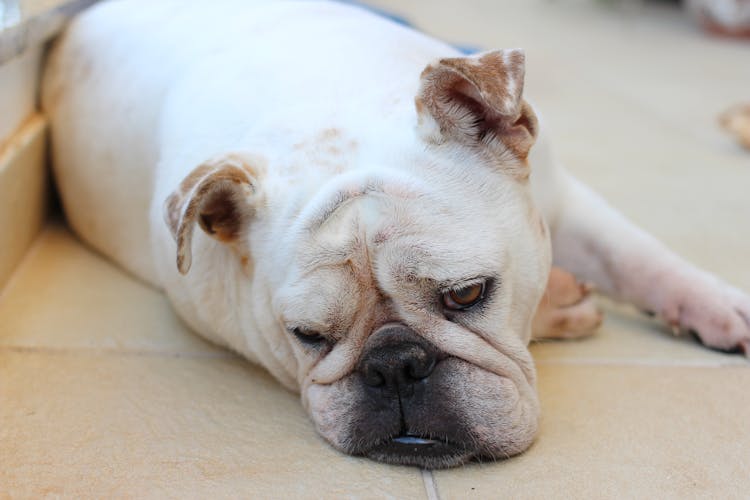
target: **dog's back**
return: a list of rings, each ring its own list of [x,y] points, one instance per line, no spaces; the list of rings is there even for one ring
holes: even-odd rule
[[[74,21],[52,50],[42,86],[42,104],[51,121],[53,168],[68,220],[78,235],[98,250],[114,259],[144,279],[153,276],[150,252],[146,251],[149,232],[147,220],[153,185],[151,171],[158,157],[156,134],[160,105],[169,75],[176,71],[176,61],[154,40],[164,33],[170,13],[163,5],[135,9],[125,3],[112,2],[92,8]]]

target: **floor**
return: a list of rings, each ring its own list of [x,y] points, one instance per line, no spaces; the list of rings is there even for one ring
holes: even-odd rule
[[[426,498],[747,498],[750,493],[750,364],[745,358],[706,350],[689,338],[674,338],[667,330],[629,308],[602,301],[609,314],[599,334],[585,341],[539,343],[531,347],[538,364],[543,417],[539,438],[527,453],[509,460],[429,473],[412,468],[387,466],[338,454],[318,438],[297,400],[262,371],[193,335],[173,314],[166,299],[81,245],[60,220],[52,219],[0,295],[0,498],[81,497]],[[380,0],[376,4],[401,13],[427,31],[452,41],[487,47],[524,46],[528,52],[528,94],[543,111],[557,138],[558,154],[575,173],[610,199],[617,207],[688,258],[743,289],[750,290],[750,196],[750,156],[718,129],[715,115],[736,102],[750,101],[750,45],[703,37],[670,6],[643,7],[640,3],[536,0],[452,2]]]

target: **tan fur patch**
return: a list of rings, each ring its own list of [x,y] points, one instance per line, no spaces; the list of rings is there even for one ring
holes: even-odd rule
[[[320,134],[318,138],[320,141],[324,141],[328,140],[335,139],[341,136],[341,131],[337,128],[331,127],[323,130]]]
[[[353,139],[347,139],[343,132],[337,127],[327,127],[314,134],[310,137],[293,145],[293,149],[300,152],[305,156],[299,164],[287,167],[288,171],[293,174],[300,169],[307,169],[312,164],[323,168],[333,173],[340,173],[345,170],[350,156],[357,152],[358,142]]]
[[[247,254],[242,254],[240,258],[241,267],[245,275],[249,277],[253,275],[254,269],[254,260]]]

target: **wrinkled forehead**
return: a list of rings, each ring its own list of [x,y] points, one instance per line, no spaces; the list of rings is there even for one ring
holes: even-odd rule
[[[356,268],[361,273],[366,265],[371,267],[378,251],[384,243],[394,238],[397,234],[417,227],[410,210],[404,208],[414,196],[399,196],[385,190],[383,185],[372,184],[362,188],[339,190],[315,211],[304,226],[303,231],[304,242],[297,256],[297,263],[307,271],[340,265],[348,265]]]
[[[303,270],[312,273],[315,269],[346,265],[358,275],[368,275],[383,285],[428,279],[438,283],[453,282],[457,279],[485,275],[501,266],[503,244],[499,236],[502,231],[493,230],[492,220],[496,219],[479,199],[467,199],[464,193],[430,190],[412,181],[376,178],[368,178],[365,183],[340,184],[299,220],[307,241],[296,257]]]
[[[392,218],[393,206],[400,201],[413,200],[430,194],[430,189],[423,183],[403,173],[386,169],[360,170],[337,176],[319,189],[300,211],[289,234],[302,249],[298,254],[298,263],[305,267],[306,256],[310,264],[322,264],[321,259],[326,259],[327,253],[332,258],[337,259],[349,250],[353,250],[352,245],[362,245],[371,234]]]

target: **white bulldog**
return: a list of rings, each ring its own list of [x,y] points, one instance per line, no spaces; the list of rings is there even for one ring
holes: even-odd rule
[[[82,239],[142,279],[166,291],[179,315],[197,332],[265,367],[286,387],[298,392],[320,434],[339,450],[387,462],[432,467],[454,466],[473,458],[505,457],[525,451],[535,437],[539,414],[534,365],[527,346],[532,337],[584,336],[596,328],[602,319],[581,281],[659,315],[676,330],[695,330],[706,346],[750,351],[750,297],[678,258],[621,216],[558,165],[550,154],[534,109],[522,96],[525,54],[519,49],[493,51],[465,58],[448,45],[354,7],[334,3],[245,1],[144,3],[113,1],[93,7],[75,20],[53,49],[44,80],[43,104],[51,119],[55,174],[70,224]]]

